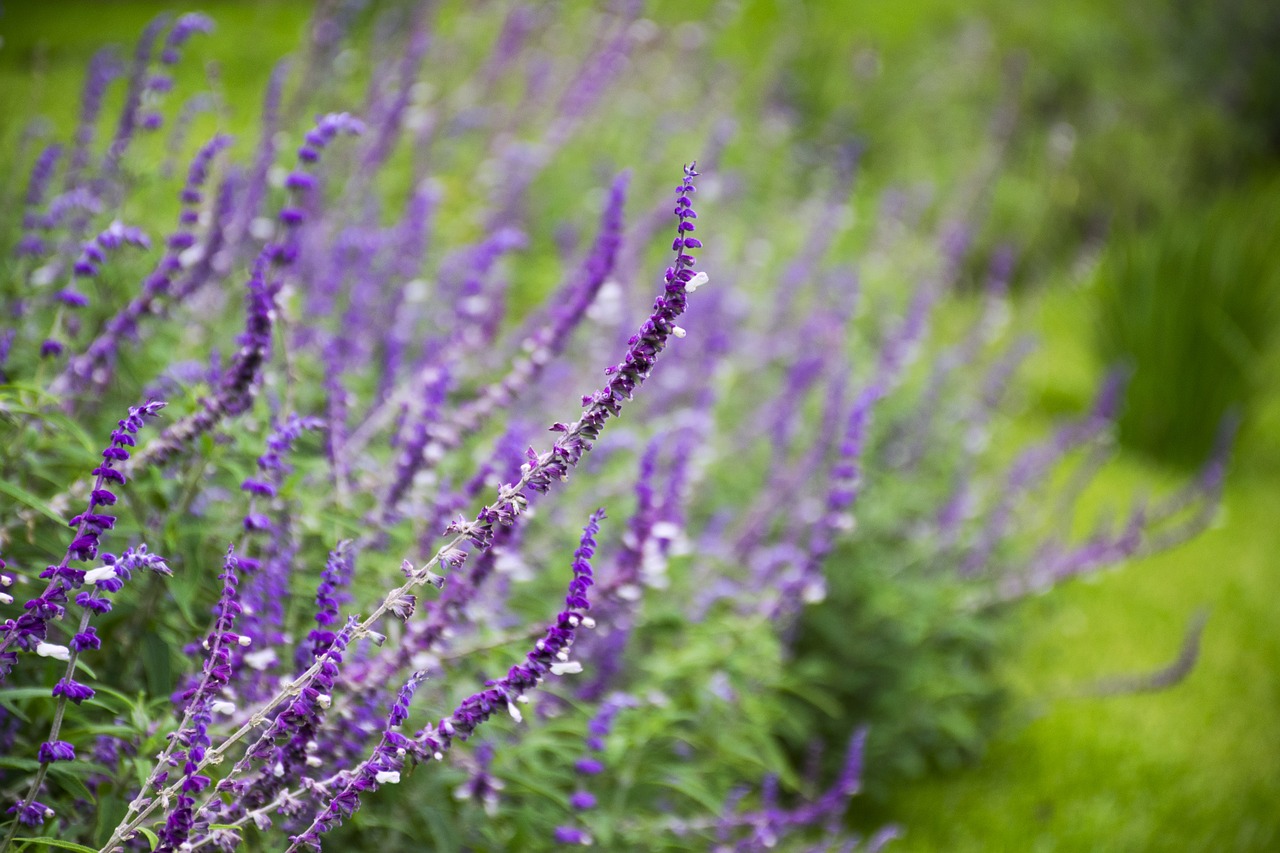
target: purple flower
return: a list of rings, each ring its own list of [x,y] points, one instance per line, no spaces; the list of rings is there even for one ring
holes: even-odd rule
[[[46,636],[46,623],[51,619],[60,618],[67,591],[81,584],[85,572],[69,567],[72,560],[90,560],[96,556],[101,535],[114,527],[115,517],[96,511],[102,506],[98,496],[110,494],[102,486],[108,481],[124,483],[125,477],[114,467],[129,456],[125,448],[134,445],[133,437],[146,419],[157,416],[166,403],[153,401],[130,409],[126,418],[118,421],[118,428],[113,432],[111,445],[103,451],[104,463],[92,471],[98,478],[91,492],[87,511],[74,517],[69,524],[77,530],[61,562],[42,573],[50,582],[44,593],[26,604],[24,617],[0,625],[0,654],[16,643],[23,648],[31,648]],[[77,596],[77,602],[83,599],[93,612],[102,612],[111,606],[100,607],[96,591],[92,594],[83,593]],[[76,638],[86,643],[91,641],[87,634]],[[6,668],[0,668],[0,682],[7,673]]]
[[[578,759],[574,766],[576,771],[584,775],[597,775],[603,772],[605,768],[604,763],[593,757],[588,756]]]
[[[38,752],[38,760],[42,763],[50,763],[62,761],[73,761],[76,757],[74,748],[70,743],[63,741],[53,741],[40,744]]]
[[[312,631],[308,637],[312,643],[312,656],[318,658],[329,647],[335,636],[327,627],[337,622],[339,605],[351,600],[351,596],[347,590],[354,570],[354,552],[349,541],[344,541],[331,551],[317,589],[316,599],[317,609],[315,620],[321,628]]]
[[[194,12],[181,15],[175,22],[166,40],[161,56],[161,62],[168,66],[178,63],[180,56],[180,49],[193,34],[207,34],[212,33],[215,27],[212,19],[202,13]]]
[[[525,487],[541,494],[549,491],[553,482],[566,478],[571,470],[592,447],[608,419],[620,413],[623,403],[631,399],[635,391],[645,380],[671,336],[684,333],[675,322],[687,307],[687,291],[695,289],[708,280],[706,274],[693,272],[694,257],[686,253],[686,238],[676,237],[676,263],[666,271],[664,293],[655,300],[653,312],[637,333],[630,338],[623,361],[604,370],[610,378],[604,388],[581,399],[586,410],[574,424],[555,423],[550,429],[561,434],[549,452],[539,455],[531,449],[523,477],[517,486],[502,486],[500,502],[482,510],[474,522],[455,522],[449,530],[466,534],[477,547],[486,548],[491,544],[496,525],[512,524],[528,504]],[[698,175],[693,164],[685,167],[685,180],[677,189],[676,214],[681,224],[695,218],[690,197],[694,192],[693,178]]]
[[[119,348],[127,338],[136,334],[138,323],[143,317],[155,313],[161,300],[169,294],[175,277],[183,268],[183,252],[197,242],[192,229],[197,220],[197,207],[203,199],[201,189],[207,180],[212,160],[232,142],[230,137],[218,134],[200,148],[191,162],[186,183],[180,195],[183,206],[177,231],[166,240],[166,251],[151,272],[144,280],[141,292],[105,324],[104,329],[81,354],[70,360],[63,379],[103,386],[109,378]]]
[[[75,144],[67,171],[66,182],[68,187],[76,186],[83,170],[89,165],[94,134],[105,91],[112,81],[123,74],[123,65],[113,49],[105,48],[96,53],[91,59],[81,99],[81,108],[75,135]]]
[[[579,828],[568,826],[559,826],[554,830],[553,837],[556,842],[563,844],[588,845],[592,844],[592,837],[584,830]]]
[[[54,816],[54,810],[36,800],[31,800],[11,807],[6,812],[18,815],[17,820],[21,825],[33,827],[42,825],[45,820]]]
[[[75,634],[69,645],[75,651],[79,652],[87,650],[95,650],[101,648],[101,639],[97,636],[95,627],[89,626],[85,631]]]
[[[231,365],[221,378],[217,392],[211,399],[203,400],[201,409],[170,427],[135,460],[135,464],[162,464],[187,449],[196,438],[208,432],[224,419],[247,411],[253,403],[257,381],[270,353],[276,310],[275,298],[283,283],[279,276],[282,270],[291,266],[298,257],[297,227],[286,224],[283,240],[268,243],[253,262],[250,278],[247,284],[245,329],[238,341],[240,348]],[[364,127],[359,120],[344,113],[325,115],[308,135],[326,144],[340,133],[357,134]],[[279,82],[274,76],[268,97],[268,108],[273,111]],[[300,159],[311,163],[318,155],[318,149],[312,149],[313,156],[310,161],[299,152]],[[268,161],[260,177],[265,180]]]
[[[51,695],[56,698],[61,696],[78,705],[86,699],[92,698],[96,693],[92,688],[68,678],[64,678],[59,680],[53,689]]]

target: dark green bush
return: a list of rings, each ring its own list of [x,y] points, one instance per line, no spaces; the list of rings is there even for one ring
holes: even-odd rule
[[[1120,231],[1111,243],[1097,276],[1097,348],[1106,363],[1128,362],[1134,370],[1118,429],[1122,442],[1164,460],[1187,464],[1202,459],[1210,448],[1221,419],[1237,406],[1247,421],[1258,390],[1266,378],[1266,358],[1280,319],[1280,183],[1275,178],[1237,195],[1226,197],[1199,211],[1188,211],[1148,231]]]

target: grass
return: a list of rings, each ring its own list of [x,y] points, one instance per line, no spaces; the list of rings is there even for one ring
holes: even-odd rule
[[[890,815],[909,830],[898,848],[904,851],[1168,851],[1263,851],[1280,846],[1280,814],[1273,807],[1280,795],[1280,639],[1275,614],[1280,588],[1280,491],[1275,487],[1278,456],[1272,446],[1235,461],[1218,524],[1196,540],[1173,551],[1140,560],[1094,581],[1073,584],[1026,604],[1019,615],[1024,643],[1008,668],[1021,714],[978,766],[950,776],[926,780],[901,794]],[[1077,331],[1087,320],[1087,304],[1081,296],[1061,289],[1027,301],[1021,313],[1043,329],[1046,346],[1027,374],[1034,398],[1050,364],[1075,364],[1066,374],[1087,373],[1088,352]],[[1162,692],[1100,698],[1071,696],[1101,677],[1154,671],[1174,659],[1189,618],[1202,606],[1210,611],[1197,666],[1183,682]],[[1115,496],[1169,475],[1161,468],[1124,455],[1086,499],[1085,516],[1115,505]]]

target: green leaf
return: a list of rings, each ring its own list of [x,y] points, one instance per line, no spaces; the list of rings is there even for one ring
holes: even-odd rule
[[[97,769],[77,761],[75,766],[66,765],[59,763],[49,765],[48,772],[50,776],[57,777],[60,783],[75,792],[77,796],[87,801],[93,802],[95,795],[79,777],[95,771]]]
[[[151,846],[151,850],[155,850],[159,845],[159,839],[157,834],[151,830],[143,827],[138,827],[137,832],[148,840]]]
[[[67,850],[78,851],[81,853],[97,853],[96,848],[89,847],[71,842],[50,838],[15,838],[13,841],[26,844],[38,844]]]
[[[723,807],[723,802],[721,798],[715,796],[700,786],[692,782],[674,778],[670,778],[657,782],[660,786],[668,788],[687,797],[700,805],[709,814],[718,814]]]
[[[0,491],[8,495],[15,500],[39,512],[60,525],[64,525],[67,521],[64,517],[53,510],[46,502],[17,485],[6,480],[0,480]]]
[[[166,642],[154,633],[148,633],[143,638],[141,650],[148,687],[151,695],[161,696],[166,694],[172,681],[170,647]]]
[[[52,699],[51,688],[47,687],[32,688],[8,688],[0,690],[0,701],[27,699],[37,697],[44,697]]]

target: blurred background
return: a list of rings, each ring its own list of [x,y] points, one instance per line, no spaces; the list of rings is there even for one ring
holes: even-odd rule
[[[1010,437],[1043,437],[1060,416],[1085,409],[1104,371],[1120,365],[1129,376],[1113,462],[1084,497],[1086,515],[1113,510],[1114,496],[1182,482],[1209,456],[1225,419],[1240,424],[1220,507],[1207,531],[1174,550],[1131,561],[1122,569],[1023,603],[1002,628],[1005,653],[994,666],[1008,695],[998,728],[957,719],[953,749],[878,756],[870,768],[866,825],[892,820],[907,828],[897,850],[1275,850],[1280,840],[1280,336],[1280,4],[1258,0],[1187,2],[1075,0],[941,2],[757,0],[643,3],[628,71],[630,97],[557,155],[597,173],[600,159],[636,169],[635,185],[663,186],[717,127],[724,148],[707,180],[729,182],[734,205],[703,216],[707,233],[719,232],[721,263],[749,271],[766,241],[796,246],[829,215],[847,217],[828,253],[860,265],[869,282],[891,275],[861,249],[885,205],[902,205],[927,224],[961,220],[971,229],[972,248],[936,323],[958,329],[972,314],[993,259],[1010,257],[1010,326],[1040,343],[1018,376]],[[156,11],[196,9],[157,2],[3,2],[0,26],[0,179],[10,199],[22,191],[34,139],[72,132],[85,66],[102,43],[129,44]],[[219,25],[180,72],[210,82],[219,125],[251,145],[266,73],[279,57],[306,49],[312,3],[220,1],[201,6]],[[1101,695],[1098,679],[1157,671],[1176,659],[1189,627],[1201,610],[1209,615],[1193,669],[1163,689]],[[485,50],[506,6],[477,2],[439,4],[437,29],[466,49]],[[354,46],[337,59],[358,70],[380,63],[377,2],[356,7]],[[535,275],[515,283],[516,302],[536,303],[554,275]],[[926,684],[886,712],[908,721],[930,689]],[[661,120],[677,104],[701,124],[681,129]],[[566,28],[590,15],[592,4],[565,4]],[[153,168],[175,169],[158,145]],[[533,242],[553,243],[553,220]]]

